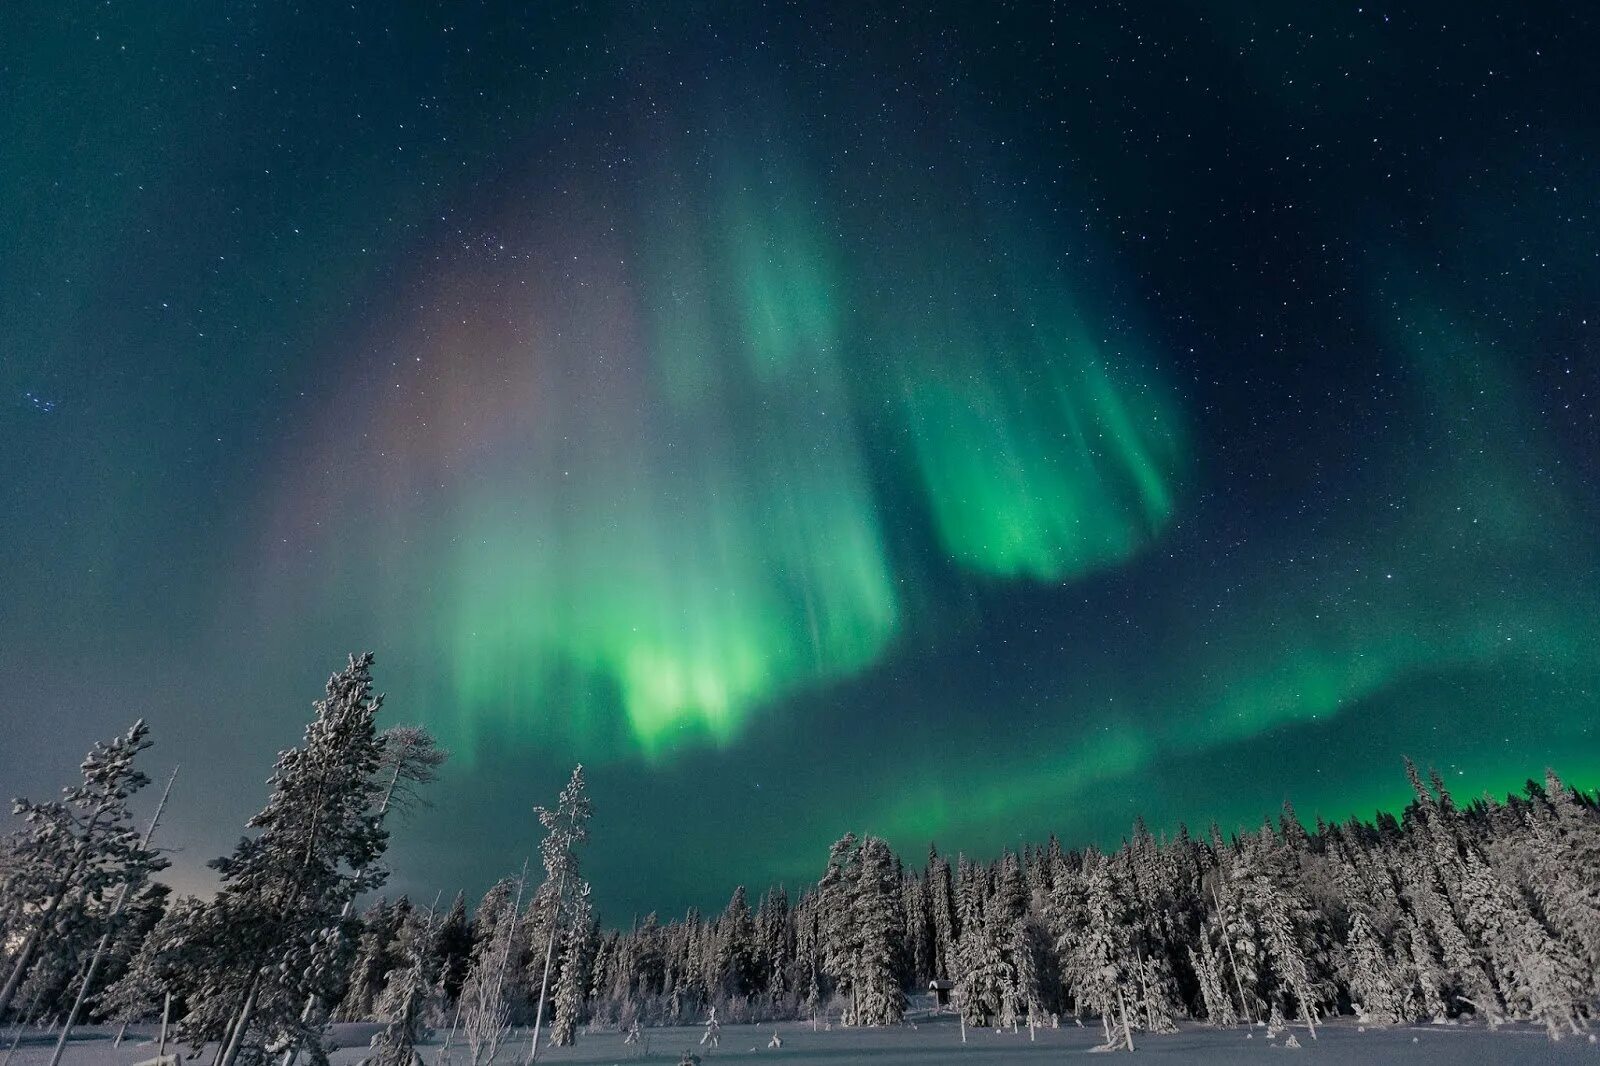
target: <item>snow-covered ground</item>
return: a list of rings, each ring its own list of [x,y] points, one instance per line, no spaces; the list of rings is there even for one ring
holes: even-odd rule
[[[1040,1030],[1031,1044],[1027,1034],[970,1029],[964,1046],[954,1019],[940,1018],[898,1028],[813,1030],[809,1023],[722,1027],[718,1049],[701,1046],[701,1028],[647,1029],[648,1053],[624,1045],[621,1033],[603,1032],[581,1035],[576,1048],[543,1050],[539,1062],[596,1064],[677,1063],[687,1049],[707,1063],[781,1062],[796,1066],[832,1066],[867,1061],[877,1066],[988,1066],[1052,1062],[1088,1054],[1100,1038],[1099,1028]],[[1270,1041],[1263,1030],[1190,1028],[1173,1036],[1136,1036],[1137,1061],[1232,1064],[1252,1061],[1275,1062],[1287,1056],[1337,1064],[1404,1063],[1420,1066],[1498,1066],[1502,1064],[1582,1062],[1600,1063],[1600,1046],[1576,1037],[1552,1044],[1540,1030],[1507,1026],[1494,1033],[1477,1026],[1436,1026],[1360,1031],[1354,1023],[1339,1022],[1319,1028],[1319,1040],[1311,1042],[1302,1028],[1292,1030],[1302,1048],[1285,1049],[1283,1036]],[[131,1066],[154,1055],[149,1027],[132,1030],[120,1049],[112,1047],[113,1030],[90,1027],[70,1043],[62,1066]],[[334,1066],[356,1066],[374,1026],[337,1026],[332,1039],[344,1045],[331,1056]],[[53,1041],[31,1036],[18,1049],[12,1066],[45,1066]],[[518,1033],[497,1060],[497,1066],[520,1066],[526,1060],[526,1033]],[[427,1066],[439,1066],[439,1041],[423,1049]],[[464,1047],[446,1056],[451,1066],[468,1066]],[[781,1050],[767,1049],[775,1029],[782,1039]],[[192,1061],[208,1065],[210,1053]]]

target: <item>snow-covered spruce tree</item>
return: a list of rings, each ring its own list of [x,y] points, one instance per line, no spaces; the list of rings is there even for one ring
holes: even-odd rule
[[[392,911],[386,899],[379,897],[360,919],[361,931],[357,939],[344,996],[333,1013],[333,1019],[342,1022],[368,1021],[374,1017],[376,1005],[383,992],[388,973],[394,961],[391,946],[406,916]]]
[[[1448,1018],[1449,1010],[1444,998],[1444,990],[1447,984],[1446,976],[1438,961],[1437,953],[1420,920],[1408,913],[1403,920],[1405,938],[1403,948],[1410,960],[1410,980],[1408,990],[1408,1015],[1425,1021],[1442,1022]]]
[[[826,869],[816,891],[820,971],[830,981],[834,992],[852,996],[852,1005],[845,1017],[853,1021],[856,1013],[855,964],[861,943],[860,913],[854,902],[857,884],[858,841],[852,832],[831,844]]]
[[[274,768],[267,805],[247,824],[256,834],[239,842],[232,854],[213,862],[222,884],[210,907],[210,919],[199,924],[201,942],[182,1034],[192,1044],[222,1040],[218,1066],[232,1066],[243,1057],[254,1061],[273,1051],[305,1052],[315,1064],[324,1062],[319,1026],[304,1015],[307,1001],[334,1002],[339,998],[348,935],[341,920],[351,899],[382,882],[385,872],[375,865],[387,842],[376,811],[380,791],[372,783],[382,755],[374,720],[383,700],[372,692],[371,654],[351,655],[345,668],[331,677],[301,746],[281,753]]]
[[[1001,908],[999,903],[990,899],[989,879],[980,866],[958,855],[954,909],[958,933],[951,962],[956,974],[953,991],[955,1004],[965,1023],[974,1026],[999,1024],[1015,985],[1015,977],[1007,955],[1006,930],[990,920],[989,910],[993,905],[998,919]]]
[[[1085,859],[1080,886],[1065,919],[1067,929],[1057,946],[1063,955],[1063,973],[1076,1001],[1101,1015],[1108,1047],[1127,1042],[1126,1031],[1131,1024],[1124,990],[1134,968],[1128,947],[1124,907],[1112,877],[1110,860],[1093,852]]]
[[[536,1061],[557,942],[563,928],[572,927],[580,917],[586,922],[589,885],[582,879],[578,852],[587,840],[591,806],[586,791],[583,766],[576,766],[554,809],[535,808],[546,835],[540,847],[546,877],[534,899],[533,907],[540,919],[538,924],[546,939],[534,1024],[528,1059]]]
[[[1011,998],[1006,1011],[1013,1024],[1025,1022],[1031,1029],[1041,1024],[1044,1016],[1043,1001],[1043,981],[1040,962],[1042,954],[1040,947],[1041,934],[1036,920],[1025,914],[1013,923],[1007,952],[1012,978],[1008,994]]]
[[[473,942],[472,928],[467,916],[464,893],[458,892],[443,920],[435,941],[436,967],[441,979],[441,987],[448,1003],[453,1004],[458,1000],[471,959]]]
[[[1209,924],[1202,928],[1196,944],[1189,948],[1191,965],[1199,982],[1203,1008],[1208,1021],[1215,1026],[1229,1026],[1237,1024],[1239,1017],[1235,1009],[1232,995],[1225,988],[1219,956],[1213,944],[1214,934]]]
[[[764,894],[758,907],[755,919],[759,938],[759,964],[762,972],[761,983],[773,1009],[794,991],[795,984],[792,970],[794,959],[794,941],[788,897],[784,888],[780,885]]]
[[[925,874],[928,904],[932,922],[932,978],[952,979],[951,961],[954,957],[957,934],[952,879],[948,862],[930,845],[929,859]]]
[[[1589,977],[1587,992],[1591,998],[1600,995],[1600,813],[1580,799],[1553,771],[1547,771],[1542,802],[1531,803],[1516,838],[1525,857],[1528,883],[1550,925],[1558,931]]]
[[[1343,956],[1346,961],[1345,979],[1352,1006],[1361,1020],[1366,1024],[1393,1025],[1409,1017],[1405,983],[1386,943],[1391,937],[1383,936],[1376,921],[1378,896],[1374,883],[1362,875],[1341,834],[1329,831],[1328,855],[1347,914]]]
[[[1311,953],[1316,942],[1315,915],[1286,874],[1281,861],[1264,836],[1248,840],[1240,863],[1231,871],[1247,913],[1254,924],[1267,967],[1274,979],[1274,1000],[1287,1013],[1286,995],[1292,997],[1302,1020],[1314,1036],[1317,1005],[1311,968]]]
[[[103,993],[96,1004],[100,1013],[107,1020],[120,1023],[134,1023],[157,1016],[163,1008],[167,995],[180,994],[186,985],[186,978],[198,965],[195,933],[206,912],[206,904],[193,897],[182,897],[171,904],[132,953],[124,971]]]
[[[1404,766],[1418,801],[1405,812],[1400,832],[1398,867],[1403,894],[1413,919],[1426,934],[1411,939],[1414,949],[1436,943],[1442,996],[1452,1013],[1463,1005],[1495,1026],[1504,1018],[1507,1008],[1484,949],[1468,932],[1462,916],[1466,912],[1461,889],[1466,871],[1461,858],[1462,842],[1448,794],[1437,796],[1426,786],[1409,758]],[[1428,960],[1414,954],[1420,982]]]
[[[1578,1033],[1577,1016],[1584,1003],[1582,989],[1588,985],[1578,962],[1566,947],[1550,936],[1527,910],[1525,904],[1499,879],[1474,849],[1469,848],[1463,858],[1464,872],[1461,890],[1468,928],[1485,944],[1500,986],[1509,992],[1508,998],[1520,1013],[1544,1024],[1551,1038],[1559,1038],[1565,1030]]]
[[[854,898],[855,924],[859,931],[859,945],[853,965],[852,985],[856,999],[855,1024],[872,1026],[896,1024],[903,1019],[906,1001],[898,976],[899,935],[904,925],[898,890],[900,881],[889,846],[879,838],[868,836],[863,840],[858,855]]]
[[[13,811],[22,823],[5,846],[8,870],[0,891],[0,926],[12,948],[4,953],[5,979],[0,989],[0,1018],[5,1018],[25,980],[44,954],[46,974],[76,973],[79,953],[91,949],[109,915],[102,901],[125,886],[136,891],[152,873],[166,867],[166,860],[143,843],[128,806],[129,799],[150,781],[134,764],[136,757],[151,745],[148,727],[140,719],[124,735],[109,742],[96,744],[81,764],[82,782],[63,790],[63,799],[38,804],[19,797]]]
[[[727,907],[717,921],[713,969],[713,982],[715,990],[725,997],[747,997],[758,989],[757,940],[755,920],[749,907],[746,888],[741,885],[736,887]]]
[[[1015,988],[1014,975],[1007,959],[1003,932],[995,928],[980,909],[963,918],[956,954],[959,975],[954,983],[954,998],[966,1025],[986,1026],[1003,1024],[1007,1004]]]
[[[433,910],[419,912],[417,908],[408,908],[403,914],[394,936],[393,955],[397,962],[387,976],[384,988],[377,1002],[377,1013],[386,1025],[371,1041],[371,1053],[363,1062],[363,1066],[420,1066],[421,1061],[416,1049],[425,1034],[427,1022],[436,1007],[434,999],[438,985],[435,954],[438,919]]]
[[[575,908],[571,921],[564,932],[559,974],[555,984],[553,1017],[550,1042],[555,1046],[571,1046],[575,1044],[578,1025],[584,1009],[584,995],[588,977],[591,938],[595,932],[591,925],[586,885],[584,895]]]

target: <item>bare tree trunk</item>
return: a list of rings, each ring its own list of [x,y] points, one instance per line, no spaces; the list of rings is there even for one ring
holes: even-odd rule
[[[59,1066],[65,1047],[100,964],[110,943],[116,920],[126,903],[131,885],[125,881],[120,887],[117,897],[106,919],[106,926],[84,973],[76,996],[67,1016],[48,1066]],[[147,850],[166,804],[179,770],[175,767],[168,781],[140,844],[140,851]]]
[[[1135,1050],[1128,1014],[1128,1010],[1122,989],[1119,984],[1118,991],[1118,997],[1121,1015],[1123,1032],[1126,1049],[1131,1052]]]
[[[231,1066],[237,1057],[252,1016],[257,992],[257,975],[252,975],[244,1003],[228,1041],[219,1059],[218,1066]]]
[[[1315,1009],[1308,993],[1302,986],[1296,989],[1301,996],[1301,1010],[1304,1016],[1310,1036],[1314,1040],[1318,1039],[1316,1032],[1314,1017]]]
[[[158,1058],[164,1056],[167,1039],[172,995],[170,991],[165,993],[158,1047]]]

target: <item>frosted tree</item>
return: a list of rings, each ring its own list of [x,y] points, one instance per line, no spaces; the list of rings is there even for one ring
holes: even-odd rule
[[[898,977],[898,934],[903,928],[899,894],[899,879],[888,844],[871,836],[864,838],[859,852],[854,896],[855,924],[859,932],[859,944],[852,968],[856,1001],[855,1024],[874,1026],[899,1023],[903,1018],[906,1002]]]
[[[375,818],[378,825],[383,826],[391,812],[407,810],[421,803],[419,787],[437,780],[439,768],[448,760],[448,753],[438,747],[430,732],[419,726],[397,725],[386,730],[378,736],[379,758],[372,777],[372,787],[379,792]],[[305,1027],[316,1027],[323,1021],[324,1005],[314,991],[307,999],[302,1011],[301,1022]],[[352,912],[354,896],[347,898],[339,916],[340,928],[345,925]],[[283,1056],[282,1066],[292,1066],[299,1045],[291,1042]],[[364,1002],[354,1005],[358,1017],[365,1017],[371,1009],[370,995]],[[359,878],[366,871],[359,867],[354,871]],[[368,975],[381,978],[381,971]],[[375,995],[377,989],[367,989],[370,994]]]
[[[591,805],[586,794],[583,766],[579,765],[574,770],[554,809],[535,808],[546,834],[539,848],[546,876],[533,903],[545,928],[544,957],[529,1055],[529,1062],[536,1060],[557,941],[563,927],[569,927],[581,915],[586,922],[588,886],[581,876],[578,850],[587,842]]]
[[[141,838],[127,801],[150,782],[134,761],[151,744],[148,727],[140,719],[123,736],[94,746],[81,765],[82,782],[63,790],[63,799],[39,804],[18,798],[13,809],[21,824],[4,848],[8,867],[0,893],[4,914],[0,924],[14,948],[5,952],[5,982],[0,988],[0,1018],[5,1016],[42,951],[50,956],[49,970],[70,975],[77,969],[72,955],[92,944],[107,917],[99,902],[129,886],[137,887],[168,863]]]
[[[1532,804],[1519,839],[1526,856],[1530,886],[1553,927],[1560,930],[1569,950],[1578,958],[1590,980],[1588,987],[1590,994],[1600,993],[1600,818],[1593,807],[1585,804],[1551,771],[1547,771],[1542,803]]]
[[[362,931],[356,943],[354,959],[349,971],[346,993],[334,1013],[335,1020],[346,1022],[364,1021],[373,1018],[378,1000],[383,993],[385,980],[392,961],[390,947],[404,921],[404,915],[392,912],[386,899],[380,898],[368,908],[362,919]]]
[[[437,982],[435,944],[438,919],[433,908],[422,914],[413,908],[402,917],[396,936],[395,956],[398,963],[389,973],[376,1010],[385,1025],[371,1041],[372,1052],[363,1062],[363,1066],[420,1066],[421,1060],[416,1050],[424,1035],[427,1023],[436,1006]]]
[[[817,890],[819,948],[821,971],[832,980],[836,989],[854,995],[855,962],[861,940],[860,913],[855,904],[857,852],[857,841],[854,834],[847,834],[831,846],[826,868]],[[855,1016],[854,1003],[849,1016]]]
[[[1105,1046],[1131,1046],[1131,1023],[1124,989],[1134,967],[1126,940],[1124,909],[1111,873],[1109,859],[1092,852],[1085,859],[1080,886],[1075,892],[1058,883],[1057,892],[1068,900],[1062,906],[1064,927],[1057,944],[1063,958],[1063,974],[1075,999],[1100,1015],[1105,1031]]]
[[[1040,954],[1038,929],[1035,922],[1025,914],[1013,923],[1008,951],[1012,979],[1008,1011],[1013,1025],[1019,1020],[1026,1023],[1031,1031],[1042,1023],[1044,1013],[1042,1002],[1042,979],[1039,963]]]
[[[1464,855],[1464,874],[1461,891],[1468,926],[1488,947],[1502,987],[1512,989],[1520,999],[1526,1013],[1545,1025],[1552,1038],[1558,1038],[1564,1029],[1577,1034],[1577,1016],[1583,1004],[1582,987],[1587,983],[1574,956],[1542,928],[1515,894],[1499,880],[1474,849]]]
[[[465,1041],[469,1047],[471,1066],[481,1066],[494,1060],[510,1030],[511,1005],[506,994],[506,984],[517,943],[518,924],[527,876],[525,870],[521,877],[502,881],[489,890],[477,911],[480,936],[466,975],[459,1004]]]
[[[1314,919],[1307,902],[1285,880],[1273,857],[1266,853],[1265,844],[1252,842],[1246,849],[1243,860],[1232,873],[1248,912],[1253,919],[1268,967],[1276,980],[1277,990],[1274,1002],[1281,1006],[1286,993],[1293,996],[1301,1016],[1311,1034],[1315,1036],[1316,999],[1311,971],[1309,947],[1315,942]]]
[[[194,934],[206,913],[206,904],[193,897],[183,897],[171,904],[133,952],[123,973],[100,997],[98,1007],[102,1015],[111,1021],[126,1023],[142,1021],[158,1013],[170,995],[184,987],[186,976],[197,964]]]
[[[202,943],[183,1031],[189,1042],[222,1041],[218,1066],[232,1066],[244,1053],[253,1059],[270,1050],[301,1051],[318,1064],[324,1060],[319,1025],[309,1023],[304,1010],[309,999],[327,1002],[337,1000],[346,944],[342,920],[350,900],[381,882],[385,873],[375,864],[388,842],[376,812],[379,796],[372,779],[383,755],[374,722],[383,698],[372,693],[371,654],[351,656],[345,669],[331,677],[300,746],[281,753],[275,766],[267,805],[247,824],[256,834],[241,841],[231,854],[214,862],[222,884],[210,906],[211,920],[199,924]]]
[[[713,966],[715,985],[725,996],[747,996],[755,991],[758,977],[756,924],[748,904],[746,889],[741,884],[735,890],[726,909],[717,922],[716,943]]]
[[[932,976],[949,980],[952,975],[951,960],[954,956],[957,935],[952,884],[949,864],[931,846],[925,879],[927,887],[927,899],[933,927],[932,948]]]
[[[1209,928],[1202,928],[1197,943],[1189,948],[1191,964],[1199,982],[1204,1012],[1211,1024],[1219,1026],[1234,1026],[1239,1020],[1231,995],[1225,988],[1219,956],[1212,942],[1212,935]]]
[[[556,1046],[572,1046],[576,1041],[577,1026],[583,1010],[589,947],[591,933],[587,890],[576,909],[571,922],[564,935],[564,945],[554,997],[554,1012],[550,1042]]]
[[[440,976],[441,988],[448,1003],[455,1003],[458,999],[471,959],[473,943],[472,928],[467,916],[464,893],[458,892],[443,920],[435,942],[436,968]]]
[[[1441,1022],[1447,1019],[1450,1010],[1444,998],[1446,978],[1438,962],[1437,954],[1420,921],[1408,913],[1404,920],[1406,952],[1411,962],[1411,981],[1409,990],[1415,1004],[1408,1011],[1409,1015],[1433,1022]]]
[[[1407,851],[1401,871],[1405,894],[1418,927],[1418,936],[1412,938],[1413,945],[1426,944],[1426,938],[1419,939],[1423,928],[1438,948],[1438,975],[1434,978],[1448,1004],[1463,1003],[1494,1025],[1503,1018],[1505,1009],[1500,992],[1493,982],[1485,961],[1459,920],[1454,907],[1438,886],[1438,877],[1427,848],[1412,848]],[[1432,973],[1433,951],[1412,951],[1420,983],[1424,982],[1424,973]],[[1424,1001],[1428,996],[1428,985],[1423,983]]]
[[[764,974],[764,987],[771,1001],[775,1003],[794,991],[794,938],[791,928],[791,917],[787,893],[781,885],[764,894],[755,916],[760,940],[760,960]]]

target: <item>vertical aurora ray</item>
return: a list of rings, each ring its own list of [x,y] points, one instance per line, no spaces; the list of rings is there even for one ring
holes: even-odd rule
[[[690,208],[680,213],[642,208],[638,219],[604,210],[538,226],[540,249],[531,262],[480,270],[450,290],[475,293],[439,321],[416,325],[401,346],[424,345],[448,383],[434,390],[451,404],[410,420],[468,428],[466,441],[449,430],[406,434],[391,450],[425,469],[443,471],[451,533],[438,569],[436,628],[421,639],[449,649],[452,733],[467,748],[511,738],[650,755],[692,742],[730,742],[751,710],[799,687],[847,675],[873,661],[897,632],[900,607],[867,465],[838,362],[836,298],[826,242],[801,206],[726,178],[672,191]],[[544,270],[555,263],[576,274],[574,286],[552,286]],[[500,323],[508,293],[517,327],[456,326],[454,321]],[[479,418],[457,398],[483,391]],[[633,240],[621,244],[606,235],[624,221]]]
[[[1178,448],[1170,418],[1141,391],[1117,381],[1094,346],[1059,335],[1039,338],[1031,351],[1038,365],[1027,369],[1008,359],[1009,348],[967,323],[954,323],[922,352],[927,362],[907,372],[901,408],[940,538],[950,554],[965,567],[1005,577],[1057,580],[1124,559],[1154,538],[1171,515]],[[981,361],[969,360],[970,352],[996,353]]]

